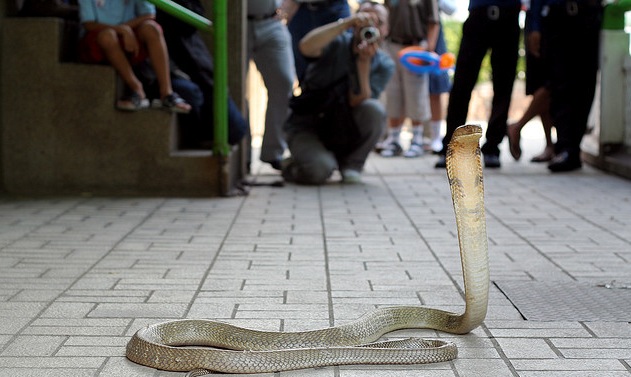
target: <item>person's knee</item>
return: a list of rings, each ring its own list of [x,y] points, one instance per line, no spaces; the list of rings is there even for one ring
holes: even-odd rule
[[[354,118],[356,123],[362,126],[358,128],[362,131],[370,135],[377,135],[377,137],[381,135],[385,126],[386,120],[386,112],[381,102],[376,99],[367,99],[357,106],[354,110]]]
[[[331,156],[319,156],[319,157],[297,163],[294,164],[291,168],[293,169],[292,174],[293,178],[296,183],[310,185],[320,185],[325,183],[332,174],[336,165],[335,159]]]
[[[108,28],[99,32],[96,38],[97,43],[102,49],[107,50],[113,48],[118,48],[120,47],[117,35],[113,28]]]
[[[148,41],[157,39],[162,37],[162,29],[160,25],[154,20],[149,19],[144,21],[137,27],[137,31],[139,35],[143,40]]]
[[[378,100],[373,98],[369,98],[361,102],[356,108],[356,110],[362,112],[367,117],[378,119],[385,119],[386,113],[383,104]]]
[[[293,88],[293,76],[285,74],[280,74],[268,83],[268,101],[273,103],[279,106],[287,106],[287,103],[292,94]]]

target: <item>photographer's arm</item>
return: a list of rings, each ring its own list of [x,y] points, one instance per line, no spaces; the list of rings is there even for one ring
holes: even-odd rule
[[[354,15],[322,26],[312,30],[299,42],[299,47],[300,51],[305,57],[312,58],[317,58],[321,56],[322,52],[327,45],[346,30],[351,27],[361,27],[371,25],[374,21],[373,16],[362,12],[359,12]]]
[[[356,63],[358,83],[358,90],[355,91],[351,89],[349,92],[349,103],[351,107],[355,107],[365,100],[372,97],[372,93],[370,83],[370,73],[372,57],[373,57],[377,50],[378,46],[377,44],[368,44],[364,46],[358,45]]]

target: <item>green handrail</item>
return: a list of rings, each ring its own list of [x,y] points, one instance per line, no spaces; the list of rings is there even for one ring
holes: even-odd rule
[[[212,22],[206,18],[174,2],[170,0],[146,0],[163,11],[203,31],[212,31]]]
[[[615,0],[607,4],[604,9],[603,22],[602,29],[607,30],[623,30],[625,27],[625,12],[630,11],[631,9],[631,0]]]
[[[231,150],[228,142],[228,92],[227,88],[228,82],[227,77],[228,73],[227,62],[227,0],[213,0],[214,20],[214,24],[204,17],[170,0],[147,0],[163,11],[193,26],[202,31],[210,32],[214,31],[214,118],[214,144],[213,149],[214,153],[223,156],[227,156]]]
[[[227,21],[227,0],[213,0],[215,26],[214,24],[214,40],[215,44],[214,49],[214,82],[214,152],[222,156],[228,156],[230,149],[228,142],[228,80],[227,37],[228,22]]]

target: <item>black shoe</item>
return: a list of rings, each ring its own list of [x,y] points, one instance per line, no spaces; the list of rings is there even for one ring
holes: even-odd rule
[[[435,168],[446,168],[446,155],[440,153],[438,161],[435,164]]]
[[[286,182],[293,182],[295,181],[294,174],[294,168],[293,158],[289,157],[280,162],[281,168],[281,174],[283,178]]]
[[[567,151],[565,151],[558,154],[553,158],[547,168],[552,172],[566,172],[575,170],[580,169],[582,165],[579,157],[570,155]]]
[[[274,169],[280,171],[282,170],[282,164],[280,159],[276,160],[270,161],[262,161],[268,163]]]
[[[485,168],[500,168],[501,166],[500,162],[499,155],[488,154],[484,154],[483,156]]]

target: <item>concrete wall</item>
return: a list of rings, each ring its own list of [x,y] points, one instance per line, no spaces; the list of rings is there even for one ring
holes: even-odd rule
[[[0,174],[4,190],[14,194],[71,194],[86,192],[97,194],[214,195],[226,194],[244,175],[246,171],[244,145],[234,149],[228,158],[215,156],[209,151],[178,151],[176,145],[175,116],[156,110],[130,114],[114,110],[114,102],[117,90],[115,73],[111,67],[61,62],[63,21],[55,18],[6,18],[8,4],[4,3],[0,20],[2,35],[0,39],[0,102],[1,106],[0,129]],[[231,69],[237,68],[237,72],[230,72],[230,90],[237,102],[243,104],[241,98],[244,79],[239,64],[243,59],[238,48],[232,50],[229,57]],[[231,43],[242,46],[244,1],[230,2]],[[207,9],[212,10],[212,3],[208,2]]]
[[[2,159],[4,188],[11,194],[73,194],[87,192],[96,194],[189,195],[218,195],[222,192],[220,182],[221,162],[210,151],[180,152],[175,149],[175,116],[158,110],[130,114],[114,110],[113,104],[116,97],[116,76],[112,67],[60,62],[62,20],[54,18],[5,18],[3,22],[2,89],[4,93],[2,105]]]

